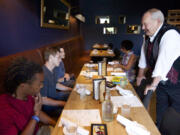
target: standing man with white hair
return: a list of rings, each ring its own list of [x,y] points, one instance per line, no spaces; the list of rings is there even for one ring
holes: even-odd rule
[[[145,12],[142,18],[142,28],[145,33],[144,43],[141,50],[141,54],[139,62],[139,70],[138,75],[136,79],[137,83],[137,86],[139,86],[142,80],[145,79],[145,71],[147,67],[151,72],[151,76],[152,82],[146,86],[144,93],[146,95],[149,90],[156,91],[157,102],[156,111],[157,120],[156,120],[158,128],[160,127],[162,117],[164,113],[169,106],[172,106],[176,111],[180,113],[180,34],[179,30],[174,27],[164,23],[164,16],[162,12],[158,9],[150,9]]]

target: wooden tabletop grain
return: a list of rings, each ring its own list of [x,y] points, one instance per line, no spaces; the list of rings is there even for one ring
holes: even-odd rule
[[[100,102],[93,99],[93,92],[91,92],[91,95],[87,96],[82,100],[81,98],[80,100],[80,96],[75,90],[73,91],[72,91],[68,100],[64,108],[65,109],[98,109],[100,110],[100,114],[102,117],[101,108],[102,104]],[[160,133],[147,111],[144,107],[132,107],[131,110],[130,114],[130,118],[132,121],[136,121],[141,124],[145,126],[151,133],[151,135],[160,135]],[[118,112],[115,116],[114,114],[114,120],[111,122],[105,122],[103,121],[101,122],[107,124],[107,129],[108,135],[127,135],[126,131],[124,126],[117,122],[116,117],[117,114],[121,114],[121,110],[122,109],[118,108]],[[87,78],[83,76],[79,75],[76,81],[76,84],[83,83],[88,87],[88,89],[92,90],[92,79]],[[61,118],[61,116],[60,116],[54,129],[51,135],[63,135],[62,131],[62,127],[58,127],[59,122]],[[129,84],[124,87],[127,89],[132,90],[132,91],[136,96],[136,94],[131,84],[127,83]],[[111,95],[113,96],[118,95],[120,94],[116,92],[118,91],[111,91]],[[89,130],[90,132],[90,127],[84,127],[84,128]],[[84,70],[86,69],[84,66],[82,70]]]

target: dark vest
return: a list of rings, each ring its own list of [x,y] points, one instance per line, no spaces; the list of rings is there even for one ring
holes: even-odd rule
[[[152,43],[150,41],[149,37],[145,37],[145,50],[144,50],[146,55],[146,59],[148,67],[153,71],[156,63],[159,51],[159,44],[161,40],[161,39],[165,32],[171,29],[173,29],[179,32],[180,34],[180,30],[179,30],[173,26],[169,25],[164,23],[163,25],[157,34]],[[173,65],[170,71],[168,72],[167,77],[171,82],[176,83],[179,79],[180,81],[180,75],[178,75],[180,72],[180,57],[178,57],[173,64]]]

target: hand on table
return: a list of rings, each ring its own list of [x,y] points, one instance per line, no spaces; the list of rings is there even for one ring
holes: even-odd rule
[[[66,81],[69,81],[70,79],[70,75],[67,73],[65,73],[64,78],[66,78]]]

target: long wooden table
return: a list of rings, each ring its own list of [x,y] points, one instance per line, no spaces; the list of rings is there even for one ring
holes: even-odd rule
[[[83,100],[80,99],[80,95],[75,91],[72,91],[68,100],[64,108],[65,109],[72,109],[70,110],[77,109],[99,109],[100,111],[101,116],[102,116],[101,107],[102,106],[99,101],[94,100],[93,97],[93,93],[92,91],[90,96],[86,96]],[[145,126],[151,133],[151,135],[160,135],[160,133],[154,123],[150,116],[144,107],[132,107],[130,116],[131,120],[136,121],[141,124]],[[127,135],[124,126],[117,122],[116,118],[116,114],[114,117],[114,120],[111,122],[106,122],[102,121],[102,123],[106,123],[107,125],[107,127],[108,135]],[[87,85],[88,85],[89,89],[93,90],[92,89],[92,79],[89,79],[83,76],[79,75],[77,79],[76,84],[79,83],[83,83]],[[52,133],[52,135],[63,135],[62,131],[62,127],[58,127],[59,122],[61,118],[61,116],[60,116],[54,129]],[[126,89],[130,89],[136,96],[136,94],[132,86],[133,85],[128,84],[126,87]],[[118,91],[111,91],[111,94],[115,96],[120,94],[116,92]],[[84,128],[89,130],[90,132],[90,127],[84,127]],[[118,108],[118,112],[119,114],[121,113],[120,108]],[[82,70],[86,70],[86,66],[85,68],[84,66]]]

